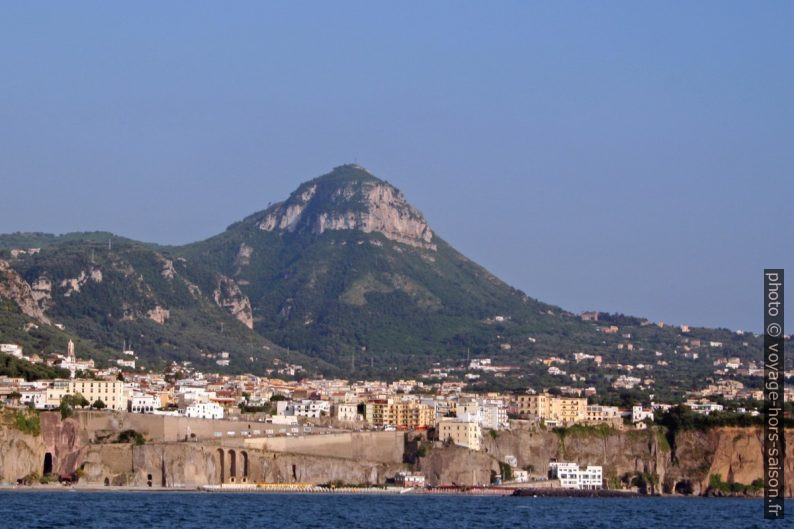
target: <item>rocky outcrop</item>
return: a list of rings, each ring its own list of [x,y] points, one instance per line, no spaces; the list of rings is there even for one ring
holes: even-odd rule
[[[221,275],[217,278],[217,286],[213,292],[213,299],[218,306],[224,309],[250,329],[253,329],[253,315],[250,300],[241,290],[236,282],[228,277]]]
[[[245,243],[241,243],[237,254],[235,258],[235,264],[238,268],[250,265],[251,257],[253,254],[253,248]]]
[[[65,289],[64,297],[69,297],[75,293],[79,293],[84,284],[90,280],[97,283],[101,283],[103,279],[103,275],[101,270],[97,268],[90,268],[88,271],[82,270],[78,276],[74,278],[68,278],[61,280],[60,287]]]
[[[168,259],[163,259],[163,266],[161,272],[160,272],[162,277],[169,280],[173,279],[176,274],[175,268],[172,260]]]
[[[42,472],[43,456],[45,452],[42,436],[36,436],[19,431],[11,425],[13,418],[9,415],[3,414],[3,420],[0,426],[0,483],[13,483],[20,479],[32,474]]]
[[[10,299],[17,304],[22,313],[43,323],[49,324],[50,320],[45,316],[30,285],[12,268],[7,261],[0,260],[0,298]]]
[[[51,412],[37,414],[41,431],[37,434],[20,431],[14,424],[15,410],[3,410],[0,421],[0,483],[11,483],[33,474],[40,476],[46,473],[62,476],[68,476],[74,473],[82,459],[89,442],[89,435],[85,430],[81,429],[78,422],[72,419],[62,420],[59,413]]]
[[[425,475],[428,485],[449,485],[468,486],[490,484],[492,475],[499,472],[499,465],[497,459],[485,453],[471,451],[463,447],[452,446],[431,450],[427,456],[420,459],[418,468]]]
[[[378,180],[362,167],[351,165],[335,169],[332,173],[302,185],[286,201],[271,208],[259,223],[259,228],[265,231],[281,231],[292,232],[301,230],[317,234],[330,230],[356,230],[366,233],[379,233],[387,238],[406,245],[433,250],[437,250],[433,240],[434,235],[421,213],[409,203],[400,192],[388,183]]]
[[[167,321],[170,316],[170,311],[167,309],[157,304],[153,309],[150,309],[147,313],[148,318],[157,323],[162,325]]]
[[[676,439],[675,464],[671,466],[667,476],[668,486],[673,488],[677,486],[691,489],[694,494],[703,494],[707,492],[711,476],[719,475],[723,482],[750,485],[754,480],[763,478],[763,443],[762,430],[758,428],[718,428],[703,432],[688,431],[680,433]],[[794,497],[794,432],[788,429],[786,433],[785,482],[786,497]]]
[[[647,492],[671,494],[680,493],[702,495],[708,493],[711,476],[719,475],[724,482],[750,485],[754,480],[762,478],[763,467],[761,430],[756,428],[715,428],[705,431],[685,431],[678,434],[675,441],[675,453],[663,434],[658,430],[632,431],[599,430],[574,432],[564,435],[544,430],[517,430],[500,432],[494,437],[486,435],[483,440],[483,450],[493,461],[481,461],[478,454],[473,451],[470,466],[466,468],[465,459],[450,459],[448,465],[433,463],[432,457],[450,458],[448,455],[436,456],[438,448],[431,450],[427,458],[421,458],[421,467],[433,470],[427,479],[436,479],[438,483],[449,483],[454,476],[476,467],[482,475],[493,467],[494,461],[505,461],[506,455],[515,457],[519,468],[528,468],[539,477],[546,472],[548,462],[553,459],[576,462],[581,465],[593,464],[604,466],[604,476],[610,486],[621,486],[640,474],[647,483]],[[788,429],[786,447],[786,497],[794,496],[794,432]]]

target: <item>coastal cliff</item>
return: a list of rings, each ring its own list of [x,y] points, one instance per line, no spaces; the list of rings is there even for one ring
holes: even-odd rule
[[[534,478],[544,477],[550,459],[573,461],[582,465],[603,465],[606,484],[611,488],[632,488],[648,494],[736,494],[736,487],[718,487],[714,484],[738,485],[742,495],[758,495],[758,489],[748,487],[763,476],[761,432],[758,428],[729,427],[678,432],[672,445],[661,429],[621,431],[607,428],[570,428],[566,430],[517,429],[484,435],[481,452],[422,441],[423,449],[418,451],[410,433],[405,444],[400,436],[363,432],[299,438],[279,437],[262,441],[237,439],[178,442],[155,441],[138,432],[131,433],[123,420],[112,420],[118,429],[93,429],[81,417],[62,419],[59,413],[0,409],[0,483],[36,482],[46,474],[77,479],[80,486],[194,487],[232,481],[291,483],[330,483],[383,484],[399,470],[412,467],[424,473],[430,485],[454,484],[463,486],[488,483],[492,475],[501,471],[505,458],[514,457],[518,468],[527,469]],[[794,431],[787,431],[786,496],[794,497]]]
[[[758,428],[723,427],[702,431],[698,430],[681,431],[675,436],[674,450],[662,429],[620,431],[608,428],[574,428],[560,431],[536,430],[515,430],[498,432],[495,436],[484,435],[481,452],[468,456],[458,447],[438,447],[431,449],[425,457],[418,458],[418,466],[426,475],[430,484],[448,484],[473,485],[477,477],[500,471],[499,464],[509,456],[515,457],[518,468],[527,469],[536,478],[544,477],[549,460],[554,459],[575,462],[581,465],[601,465],[604,469],[604,477],[609,488],[634,488],[649,494],[723,494],[723,490],[714,490],[712,481],[718,476],[723,483],[749,486],[740,494],[755,495],[761,491],[748,488],[753,482],[763,478],[762,431]],[[788,430],[786,434],[786,497],[794,497],[794,431]]]

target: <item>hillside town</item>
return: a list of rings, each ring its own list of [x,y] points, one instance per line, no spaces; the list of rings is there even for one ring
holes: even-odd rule
[[[97,368],[93,361],[78,358],[72,341],[64,353],[45,360],[69,372],[70,378],[28,381],[21,378],[0,377],[0,401],[8,405],[44,410],[62,410],[65,403],[85,409],[230,422],[253,420],[262,424],[261,429],[236,431],[227,427],[213,433],[214,437],[234,436],[293,437],[338,431],[431,432],[436,441],[476,451],[483,450],[483,437],[516,427],[568,428],[575,426],[605,426],[619,430],[643,430],[653,423],[655,413],[668,410],[673,404],[653,402],[622,407],[594,403],[595,389],[560,386],[552,388],[529,388],[521,393],[476,393],[467,390],[465,381],[426,382],[422,380],[368,381],[316,378],[289,380],[278,378],[201,372],[192,368],[188,362],[174,363],[163,373],[140,372],[135,369],[134,351],[125,351],[130,360],[121,360],[115,367]],[[692,411],[705,415],[723,410],[723,406],[709,398],[760,399],[759,391],[748,391],[737,381],[721,380],[692,393],[686,404]],[[580,469],[575,463],[549,461],[547,477],[558,481],[563,488],[588,489],[600,487],[602,467],[588,465]],[[23,356],[21,347],[14,344],[0,344],[0,352],[34,363],[45,362],[41,358]],[[468,373],[501,369],[486,358],[470,360]],[[526,482],[532,478],[527,470],[510,467],[511,481]],[[415,485],[419,477],[409,473],[396,476],[400,482]],[[295,374],[301,367],[287,364],[280,367],[283,373]],[[759,410],[739,408],[742,413],[757,415]],[[786,401],[794,400],[794,393],[786,389]],[[578,359],[598,361],[583,354]],[[509,456],[504,464],[512,466]]]

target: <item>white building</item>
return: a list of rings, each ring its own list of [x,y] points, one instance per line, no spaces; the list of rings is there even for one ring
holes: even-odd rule
[[[509,422],[507,412],[507,408],[504,402],[495,400],[486,400],[481,402],[480,408],[481,420],[480,424],[484,428],[495,430],[502,430],[509,428]]]
[[[297,425],[298,421],[296,416],[274,415],[266,420],[267,423],[278,425]]]
[[[177,389],[176,396],[177,404],[181,407],[186,407],[195,403],[204,403],[209,402],[216,397],[216,393],[213,391],[208,391],[205,387],[191,386],[181,386]]]
[[[281,401],[277,402],[277,415],[316,418],[330,415],[330,402],[319,400],[302,400],[298,402],[286,401]]]
[[[636,405],[632,407],[632,412],[631,419],[633,424],[641,423],[647,419],[653,420],[654,414],[652,409],[645,410],[641,405]]]
[[[603,486],[603,472],[601,466],[592,466],[588,465],[585,469],[580,469],[579,464],[568,462],[555,462],[549,462],[550,475],[552,479],[559,479],[562,489],[590,490],[601,489]]]
[[[21,394],[20,401],[21,404],[35,407],[37,409],[46,409],[46,390],[24,390],[19,393]]]
[[[485,428],[495,430],[502,430],[507,428],[509,424],[506,405],[502,401],[496,400],[481,400],[476,402],[461,402],[456,404],[455,411],[456,416],[460,421],[473,422],[479,424],[481,428]]]
[[[396,485],[404,487],[425,487],[425,478],[424,474],[405,471],[400,471],[395,476],[394,480]]]
[[[199,402],[186,407],[185,412],[185,416],[193,418],[212,419],[223,419],[224,413],[223,407],[216,403],[212,402]]]
[[[695,412],[706,415],[716,411],[723,411],[723,405],[707,401],[696,402],[694,401],[688,401],[684,404],[689,407]]]
[[[349,404],[341,403],[335,405],[335,415],[337,419],[341,421],[352,422],[362,420],[361,416],[358,413],[357,404]]]
[[[130,399],[128,405],[128,411],[135,413],[151,413],[160,408],[160,399],[154,395],[142,394],[135,394]]]
[[[128,360],[122,359],[116,359],[116,364],[121,367],[126,367],[131,369],[135,369],[136,363],[135,359]]]
[[[93,360],[80,360],[76,359],[75,348],[73,341],[70,339],[67,345],[67,356],[61,360],[59,366],[64,369],[68,370],[70,373],[70,378],[74,378],[78,370],[79,371],[85,371],[94,369],[95,365]]]

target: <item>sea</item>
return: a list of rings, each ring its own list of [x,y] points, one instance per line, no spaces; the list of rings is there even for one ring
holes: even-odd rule
[[[12,529],[42,528],[117,529],[141,528],[198,529],[240,528],[441,529],[556,528],[610,529],[695,528],[745,529],[767,527],[794,527],[794,502],[787,502],[788,520],[763,520],[761,500],[754,499],[641,497],[637,498],[563,498],[395,495],[168,492],[86,492],[72,491],[0,491],[0,527]]]

